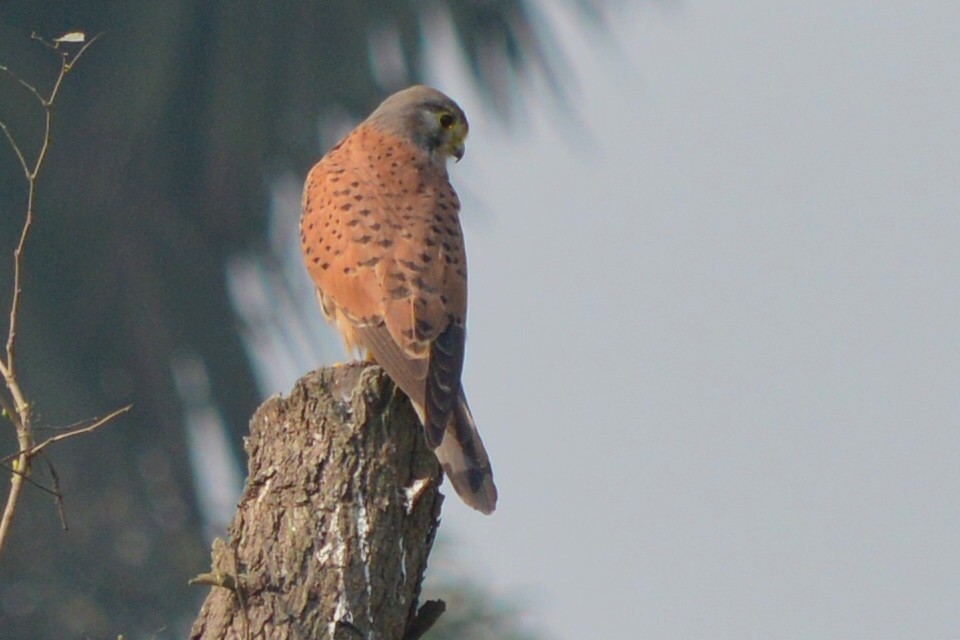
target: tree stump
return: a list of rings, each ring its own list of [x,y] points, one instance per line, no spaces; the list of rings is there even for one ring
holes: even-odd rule
[[[422,427],[407,398],[376,365],[356,363],[313,372],[299,380],[288,397],[269,398],[254,415],[245,448],[249,458],[248,477],[226,540],[214,542],[211,573],[200,576],[194,582],[213,585],[191,630],[192,639],[339,639],[398,640],[421,635],[424,618],[437,615],[437,604],[424,608],[424,616],[416,617],[421,583],[438,524],[442,497],[437,490],[442,477],[435,457],[425,444]]]

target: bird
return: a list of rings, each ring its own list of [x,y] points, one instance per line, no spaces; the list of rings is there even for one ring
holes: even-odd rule
[[[425,439],[458,495],[469,506],[485,514],[493,513],[498,498],[491,465],[461,385],[466,335],[467,271],[459,199],[449,180],[448,159],[461,160],[470,126],[461,107],[438,89],[416,84],[387,97],[374,111],[325,154],[306,175],[300,223],[301,252],[324,318],[340,334],[348,353],[363,349],[410,399],[423,426]]]

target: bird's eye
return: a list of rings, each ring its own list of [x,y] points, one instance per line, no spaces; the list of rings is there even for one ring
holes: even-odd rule
[[[450,129],[454,124],[455,120],[454,116],[448,113],[443,113],[439,118],[439,122],[440,126],[444,129]]]

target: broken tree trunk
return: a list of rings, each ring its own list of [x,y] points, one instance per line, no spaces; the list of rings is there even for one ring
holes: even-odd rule
[[[213,585],[191,630],[192,639],[348,639],[404,640],[422,635],[424,624],[439,615],[443,603],[428,603],[416,617],[420,586],[438,523],[442,497],[438,491],[440,472],[435,456],[425,445],[422,428],[407,399],[376,365],[352,364],[311,373],[297,382],[289,397],[272,397],[254,415],[245,447],[249,457],[248,477],[226,540],[215,540],[211,573],[198,577],[194,582]]]

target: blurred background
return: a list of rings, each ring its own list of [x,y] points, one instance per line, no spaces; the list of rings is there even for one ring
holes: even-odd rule
[[[70,531],[62,532],[49,497],[28,491],[0,566],[2,638],[181,638],[204,596],[184,583],[207,566],[209,539],[224,532],[243,478],[242,440],[250,414],[265,396],[286,392],[304,371],[343,359],[338,342],[321,322],[296,249],[299,190],[308,166],[389,92],[423,80],[457,98],[472,123],[466,158],[450,170],[461,196],[472,278],[465,384],[502,490],[498,512],[487,519],[448,499],[426,592],[451,599],[441,638],[940,638],[960,635],[960,296],[960,185],[960,74],[956,74],[960,4],[945,2],[688,2],[436,0],[428,3],[10,2],[0,5],[0,61],[41,84],[53,77],[55,63],[29,33],[105,32],[65,85],[27,261],[20,353],[23,381],[44,425],[61,426],[132,401],[135,411],[111,427],[51,451],[65,492]],[[13,154],[0,150],[0,255],[10,255],[22,218],[24,189]],[[0,80],[0,116],[24,140],[37,140],[36,111],[13,83]],[[10,282],[10,260],[1,260],[0,283]]]

